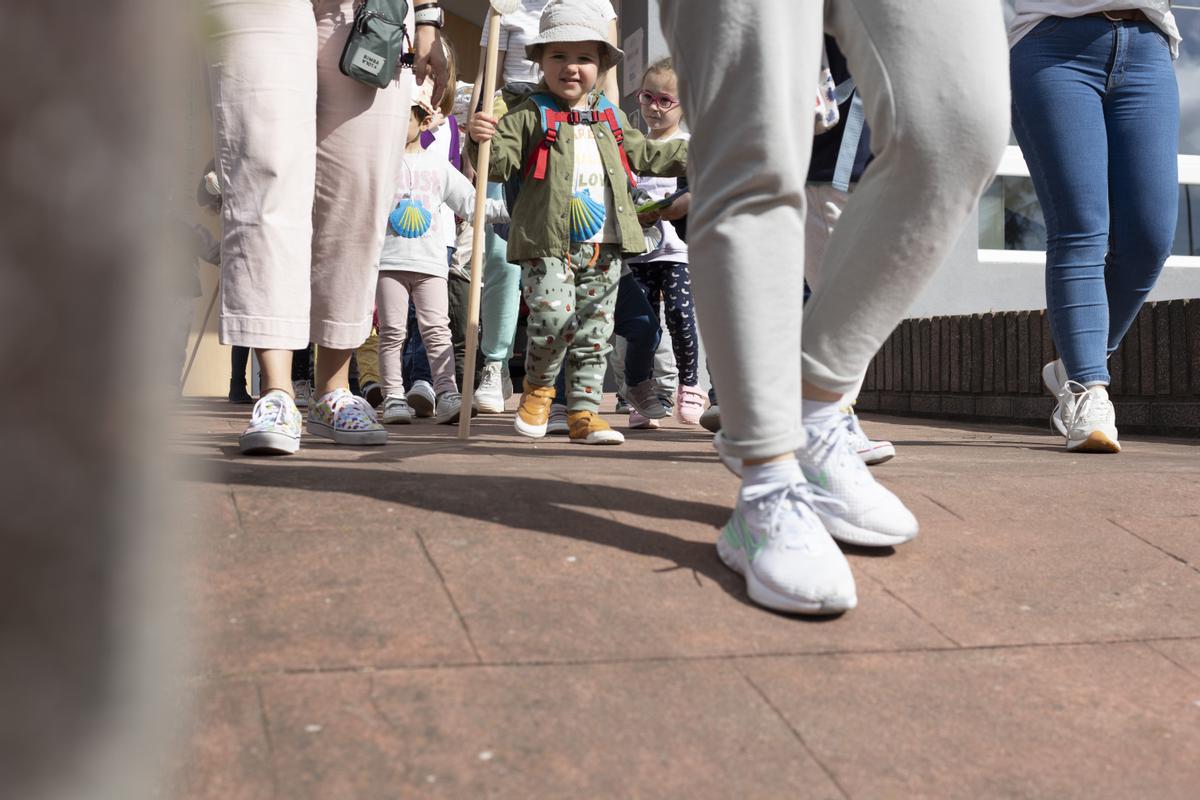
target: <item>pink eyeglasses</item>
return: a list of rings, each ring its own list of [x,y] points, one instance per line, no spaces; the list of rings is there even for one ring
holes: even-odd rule
[[[661,110],[669,110],[680,103],[679,99],[669,94],[652,92],[648,90],[640,90],[636,96],[640,104],[648,106],[657,104]]]

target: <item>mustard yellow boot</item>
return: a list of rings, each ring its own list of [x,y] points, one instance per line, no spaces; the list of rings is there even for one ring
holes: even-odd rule
[[[603,445],[617,445],[624,442],[624,436],[619,432],[612,429],[607,422],[592,411],[575,411],[568,413],[569,436],[571,443]]]
[[[554,386],[533,386],[525,379],[524,388],[514,422],[515,430],[524,436],[537,439],[546,436],[547,427],[551,405],[556,393]]]

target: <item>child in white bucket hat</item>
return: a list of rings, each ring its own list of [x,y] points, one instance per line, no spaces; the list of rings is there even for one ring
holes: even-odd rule
[[[624,438],[598,415],[622,259],[645,252],[645,239],[632,196],[633,174],[679,176],[686,172],[687,145],[685,141],[651,142],[629,124],[624,114],[595,89],[601,75],[624,55],[607,40],[607,21],[595,0],[552,0],[541,14],[539,35],[525,46],[528,57],[538,62],[544,75],[537,92],[515,106],[500,120],[477,112],[468,126],[468,154],[474,159],[475,143],[492,139],[490,179],[502,182],[519,173],[522,184],[513,209],[507,259],[521,265],[523,297],[529,309],[525,386],[514,424],[518,432],[532,438],[544,437],[554,394],[554,381],[566,357],[569,435],[573,443],[620,444]]]

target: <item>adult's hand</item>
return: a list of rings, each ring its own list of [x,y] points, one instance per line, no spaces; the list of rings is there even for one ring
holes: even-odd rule
[[[433,80],[432,98],[440,100],[448,79],[448,65],[444,47],[441,40],[440,31],[432,25],[418,25],[416,29],[414,40],[414,56],[413,73],[419,86],[427,79]]]

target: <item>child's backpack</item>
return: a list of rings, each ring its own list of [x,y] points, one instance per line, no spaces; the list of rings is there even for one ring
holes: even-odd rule
[[[543,139],[531,154],[522,173],[511,178],[504,184],[505,200],[510,212],[514,209],[517,196],[523,182],[527,180],[545,180],[550,150],[557,141],[559,128],[564,122],[570,125],[606,123],[617,145],[621,161],[631,187],[636,187],[636,177],[632,171],[623,144],[624,137],[615,105],[601,94],[595,109],[561,111],[553,95],[543,92],[536,92],[527,96],[538,106]],[[496,233],[507,240],[507,226],[496,226]]]

